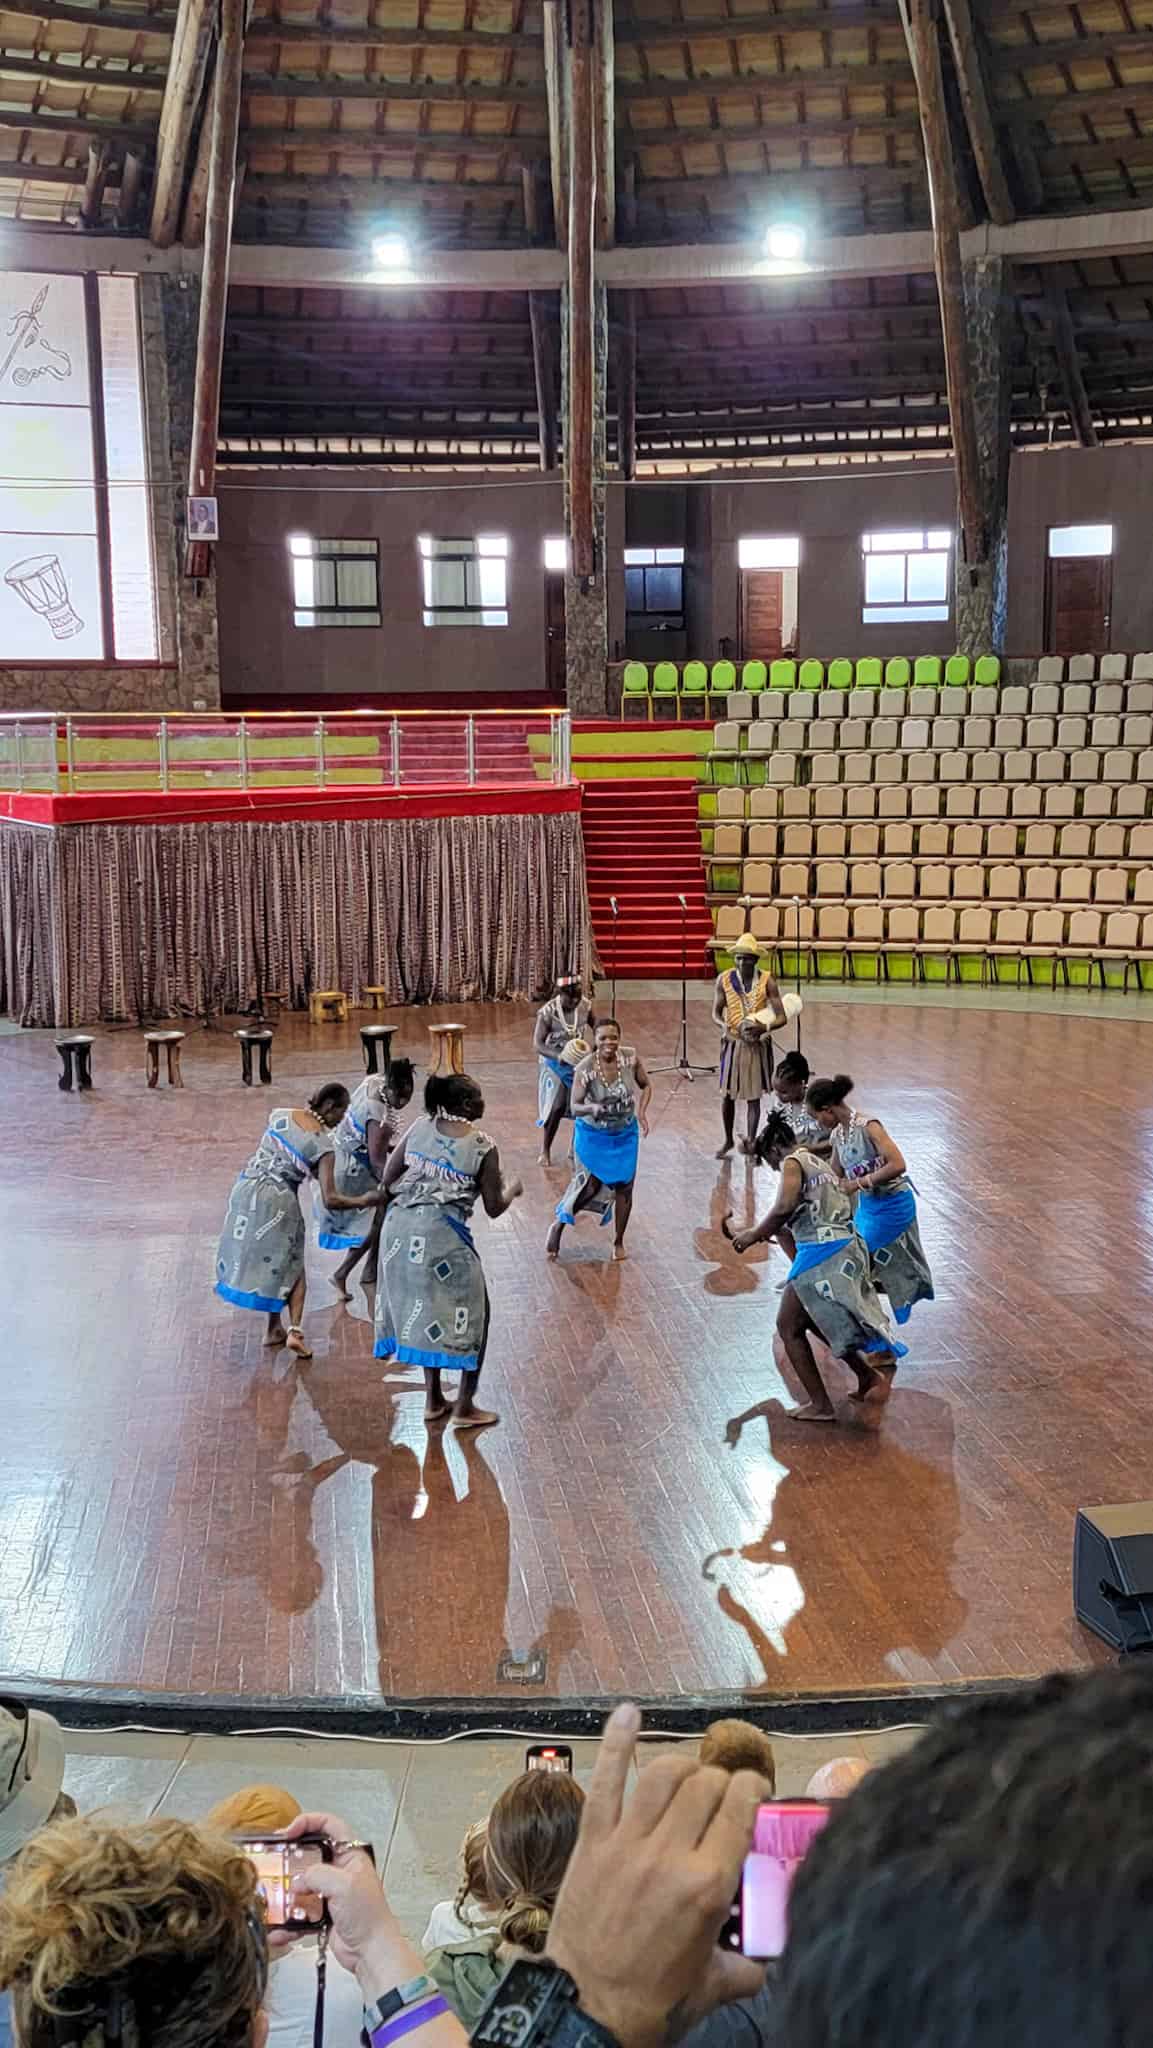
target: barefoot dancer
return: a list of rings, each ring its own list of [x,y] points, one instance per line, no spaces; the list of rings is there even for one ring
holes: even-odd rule
[[[773,1079],[773,1091],[766,1104],[766,1115],[779,1112],[793,1131],[797,1140],[824,1157],[830,1151],[830,1140],[814,1114],[806,1106],[806,1091],[810,1078],[810,1069],[805,1056],[797,1049],[786,1054],[778,1064]]]
[[[357,1211],[362,1202],[339,1194],[335,1181],[333,1131],[346,1112],[350,1098],[343,1084],[327,1083],[314,1094],[306,1108],[273,1110],[260,1144],[233,1187],[219,1245],[215,1293],[234,1305],[264,1312],[268,1317],[267,1345],[285,1345],[300,1358],[311,1358],[301,1326],[305,1295],[305,1227],[298,1190],[310,1175],[317,1180],[327,1209]],[[286,1337],[282,1322],[282,1308],[287,1304],[290,1320]]]
[[[573,1223],[580,1211],[591,1210],[598,1212],[603,1227],[615,1215],[614,1260],[625,1259],[624,1238],[631,1212],[640,1134],[648,1135],[647,1111],[652,1088],[642,1062],[632,1048],[621,1048],[619,1024],[608,1018],[595,1027],[595,1052],[575,1070],[572,1094],[576,1171],[558,1206],[546,1246],[549,1258],[557,1258],[564,1227]]]
[[[780,1173],[776,1202],[760,1224],[747,1232],[734,1235],[727,1223],[721,1226],[739,1253],[775,1237],[792,1259],[776,1325],[783,1347],[810,1399],[792,1412],[794,1420],[833,1422],[836,1414],[807,1341],[813,1331],[854,1371],[858,1384],[854,1399],[882,1402],[888,1397],[891,1377],[905,1349],[892,1340],[885,1315],[869,1277],[867,1252],[854,1235],[850,1202],[834,1179],[831,1168],[798,1142],[784,1117],[774,1112],[767,1120],[756,1147],[756,1157]]]
[[[934,1299],[932,1275],[920,1240],[916,1202],[902,1153],[881,1122],[848,1107],[846,1099],[853,1089],[852,1079],[844,1074],[811,1082],[805,1102],[825,1132],[831,1133],[834,1169],[840,1176],[840,1187],[855,1198],[854,1228],[870,1253],[873,1287],[886,1295],[897,1324],[904,1325],[917,1301]]]
[[[498,1415],[476,1408],[475,1395],[487,1344],[490,1310],[484,1272],[467,1225],[478,1196],[490,1218],[500,1217],[523,1191],[521,1181],[503,1182],[496,1145],[477,1125],[485,1104],[477,1083],[468,1074],[430,1075],[424,1091],[425,1114],[416,1119],[394,1149],[382,1183],[386,1211],[381,1234],[381,1271],[375,1301],[375,1355],[424,1368],[427,1422],[450,1418],[440,1382],[442,1371],[460,1372],[460,1386],[450,1420],[458,1428],[479,1428],[498,1422]]]
[[[569,1113],[574,1068],[561,1056],[574,1038],[590,1040],[595,1021],[591,1003],[582,995],[579,975],[558,976],[555,995],[538,1010],[533,1042],[540,1064],[538,1127],[543,1131],[538,1164],[551,1165],[551,1149],[564,1116]]]
[[[341,1196],[359,1198],[366,1206],[334,1216],[322,1202],[317,1211],[318,1241],[322,1249],[344,1249],[347,1255],[330,1278],[337,1292],[348,1299],[347,1282],[354,1268],[370,1252],[375,1253],[382,1213],[379,1203],[369,1204],[367,1198],[378,1194],[390,1153],[395,1142],[399,1116],[411,1100],[414,1083],[413,1062],[399,1058],[391,1062],[388,1076],[371,1075],[358,1086],[334,1137],[335,1184]],[[366,1283],[375,1278],[375,1257],[372,1274],[365,1270]]]
[[[758,970],[761,943],[747,930],[733,945],[734,967],[716,977],[712,1020],[723,1032],[719,1072],[722,1099],[723,1143],[716,1156],[723,1159],[733,1147],[736,1103],[746,1103],[747,1132],[737,1147],[744,1154],[752,1153],[760,1116],[761,1097],[770,1091],[772,1083],[772,1043],[770,1029],[755,1019],[755,1013],[770,1010],[773,1030],[788,1021],[776,981],[767,970]]]

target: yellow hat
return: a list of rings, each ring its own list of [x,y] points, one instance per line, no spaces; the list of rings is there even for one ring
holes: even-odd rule
[[[764,949],[761,943],[750,930],[746,930],[738,939],[733,946],[732,950],[734,954],[753,954],[759,956]]]

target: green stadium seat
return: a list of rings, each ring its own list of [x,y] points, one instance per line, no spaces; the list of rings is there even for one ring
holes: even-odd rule
[[[860,688],[880,689],[883,682],[883,665],[880,658],[862,658],[856,662],[855,679],[855,687]]]
[[[999,683],[1001,675],[1001,661],[997,655],[986,655],[978,658],[974,668],[974,683],[978,686],[995,686]]]
[[[829,689],[850,690],[854,683],[854,669],[852,660],[841,658],[832,660],[828,667],[825,686]]]
[[[741,675],[741,688],[755,694],[767,688],[768,678],[766,664],[761,660],[750,660],[743,663]]]
[[[824,663],[815,659],[807,659],[801,663],[798,680],[801,690],[820,691],[824,686]]]
[[[914,686],[938,688],[942,684],[943,665],[940,657],[932,656],[916,657],[913,673]]]
[[[797,688],[797,665],[794,660],[781,658],[773,661],[769,670],[769,687],[775,690],[792,691]]]
[[[737,690],[736,670],[734,662],[725,659],[713,663],[709,687],[711,695],[725,696]],[[742,686],[748,689],[748,684]]]
[[[945,682],[948,687],[967,687],[971,678],[971,663],[968,655],[956,654],[947,660],[945,667]]]
[[[682,671],[680,685],[682,698],[698,698],[702,700],[702,708],[707,708],[706,703],[708,692],[708,672],[705,662],[693,659],[685,664]]]
[[[907,657],[893,657],[886,662],[884,676],[885,686],[893,688],[908,688],[911,676],[911,665]]]
[[[679,680],[676,664],[670,661],[657,663],[653,672],[651,689],[654,706],[658,701],[665,707],[676,707],[679,715]]]
[[[622,720],[633,707],[643,705],[651,719],[651,701],[649,693],[649,672],[646,664],[636,661],[632,661],[625,664],[622,674],[622,689],[620,713]]]

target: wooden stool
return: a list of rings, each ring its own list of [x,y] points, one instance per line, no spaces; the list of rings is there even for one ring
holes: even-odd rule
[[[462,1024],[448,1023],[428,1027],[433,1044],[433,1053],[429,1070],[432,1075],[459,1074],[464,1073],[463,1040],[466,1027]]]
[[[93,1085],[91,1071],[91,1048],[94,1038],[86,1035],[74,1034],[55,1041],[62,1064],[62,1072],[57,1086],[61,1092],[71,1092],[74,1085],[81,1091],[90,1090]]]
[[[233,1033],[240,1045],[243,1085],[251,1086],[253,1082],[253,1051],[259,1054],[259,1079],[261,1084],[269,1084],[272,1080],[270,1050],[274,1034],[270,1029],[252,1028],[242,1028]]]
[[[328,1021],[345,1023],[348,1016],[348,999],[346,994],[340,991],[313,991],[309,998],[309,1016],[312,1023],[322,1023]]]
[[[391,1066],[391,1042],[397,1026],[362,1026],[360,1033],[366,1075],[380,1072],[387,1081]]]
[[[374,1011],[381,1011],[387,1008],[387,1000],[388,992],[385,987],[377,985],[364,985],[362,989],[362,995],[369,999],[367,1006]]]
[[[145,1033],[145,1040],[147,1055],[147,1086],[152,1090],[158,1085],[160,1054],[162,1047],[166,1054],[168,1083],[173,1088],[183,1088],[180,1062],[181,1056],[181,1047],[186,1035],[179,1031]]]

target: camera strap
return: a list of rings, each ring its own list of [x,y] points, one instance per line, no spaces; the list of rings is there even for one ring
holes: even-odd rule
[[[318,1946],[316,1971],[317,1983],[313,2030],[313,2048],[324,2048],[324,2016],[329,1928],[323,1924],[318,1931]]]

